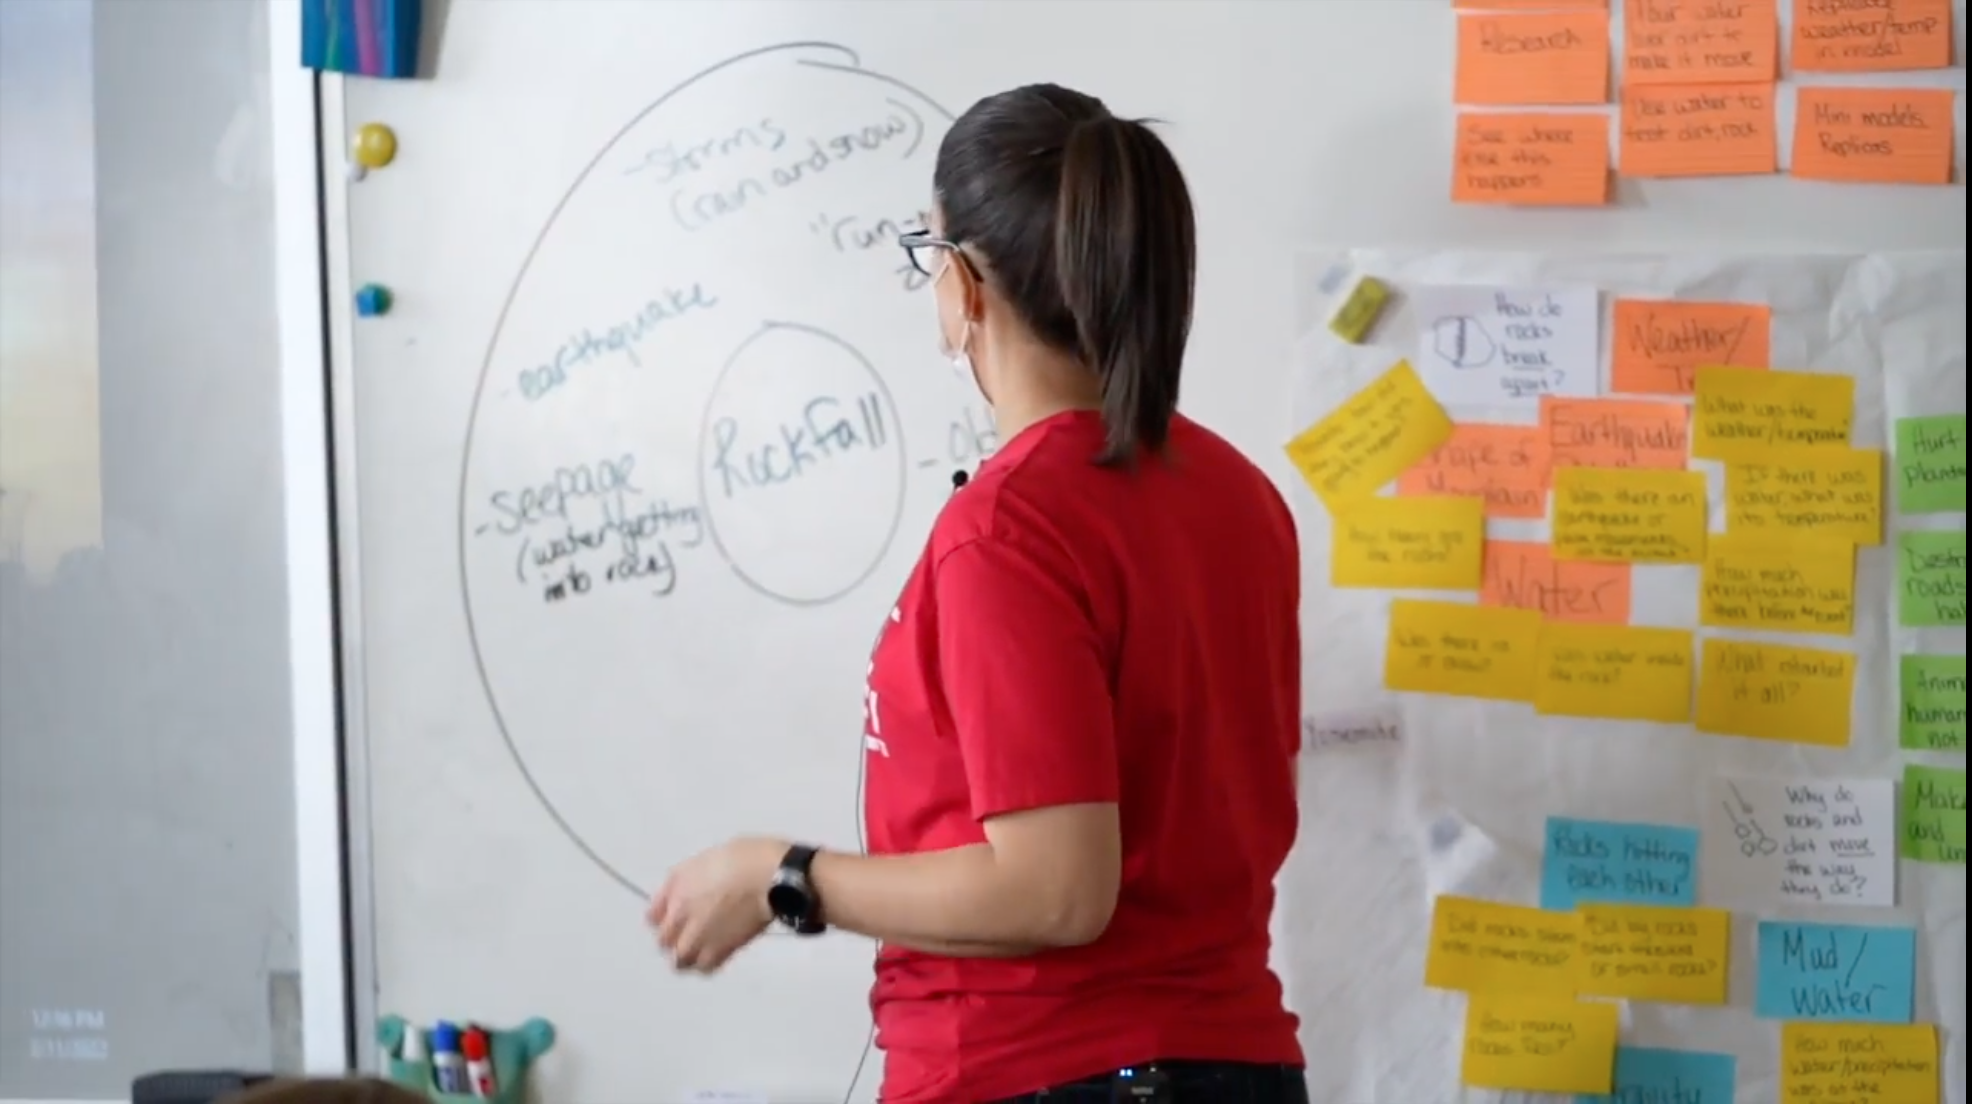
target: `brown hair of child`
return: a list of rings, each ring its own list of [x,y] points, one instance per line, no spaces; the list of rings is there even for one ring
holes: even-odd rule
[[[241,1094],[228,1098],[223,1104],[428,1104],[427,1098],[412,1090],[372,1078],[347,1078],[349,1079],[285,1080],[263,1083]]]

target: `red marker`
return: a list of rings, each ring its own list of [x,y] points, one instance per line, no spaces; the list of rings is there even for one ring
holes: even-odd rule
[[[466,1031],[461,1042],[461,1051],[466,1063],[466,1075],[472,1093],[476,1098],[491,1099],[495,1097],[497,1089],[493,1064],[490,1057],[488,1035],[484,1030],[474,1027]]]

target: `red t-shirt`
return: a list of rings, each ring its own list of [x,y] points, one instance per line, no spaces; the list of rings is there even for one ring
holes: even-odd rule
[[[1096,413],[1058,414],[1017,435],[950,499],[873,652],[866,704],[866,830],[871,853],[912,853],[983,842],[982,820],[1010,812],[1075,803],[1118,803],[1124,849],[1120,897],[1109,929],[1091,945],[1012,959],[951,958],[886,947],[879,954],[871,1007],[887,1059],[882,1098],[888,1104],[974,1104],[1163,1057],[1300,1064],[1297,1028],[1269,962],[1273,883],[1299,827],[1294,776],[1300,738],[1299,562],[1293,519],[1267,477],[1223,439],[1184,418],[1173,423],[1168,455],[1120,472],[1091,464],[1104,435]]]

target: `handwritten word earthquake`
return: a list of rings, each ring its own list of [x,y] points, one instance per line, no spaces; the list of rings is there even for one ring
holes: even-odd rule
[[[1550,463],[1556,467],[1633,468],[1684,470],[1689,446],[1689,412],[1685,404],[1673,402],[1644,402],[1602,399],[1572,399],[1543,396],[1539,422],[1547,434]]]
[[[1916,934],[1913,928],[1764,920],[1759,923],[1757,946],[1758,961],[1755,1012],[1760,1018],[1799,1021],[1896,1024],[1910,1024],[1914,1013]]]
[[[1679,0],[1625,0],[1623,59],[1625,83],[1634,85],[1693,84],[1701,83],[1748,84],[1771,83],[1779,72],[1778,43],[1778,12],[1776,0],[1711,0],[1702,4]]]
[[[1706,900],[1727,901],[1751,909],[1774,909],[1809,904],[1892,908],[1896,903],[1896,850],[1897,812],[1894,783],[1886,779],[1822,779],[1725,776],[1713,779],[1708,787],[1702,856]]]
[[[1442,445],[1453,434],[1452,422],[1426,388],[1410,364],[1402,360],[1323,419],[1292,439],[1285,447],[1290,460],[1322,501],[1332,509],[1339,501],[1368,496],[1398,477],[1406,469]]]
[[[1695,725],[1703,733],[1832,747],[1849,745],[1856,658],[1852,653],[1709,638],[1703,641]]]
[[[1433,395],[1445,404],[1537,409],[1541,395],[1594,396],[1598,390],[1599,297],[1595,289],[1535,289],[1445,286],[1416,289],[1410,300],[1423,325],[1416,360],[1420,376]]]
[[[1569,911],[1584,903],[1642,904],[1689,907],[1696,902],[1700,833],[1687,827],[1585,820],[1551,816],[1546,821],[1540,892],[1540,908],[1552,911]]]

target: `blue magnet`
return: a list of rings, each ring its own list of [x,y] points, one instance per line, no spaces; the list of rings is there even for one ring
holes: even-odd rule
[[[355,305],[357,313],[360,317],[377,317],[388,313],[392,304],[392,296],[388,290],[376,284],[368,284],[359,289],[355,295]]]

